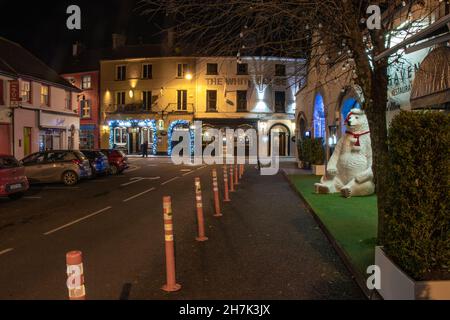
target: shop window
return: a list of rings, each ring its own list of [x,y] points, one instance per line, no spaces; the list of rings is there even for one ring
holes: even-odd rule
[[[92,82],[91,75],[84,75],[86,76],[82,76],[82,89],[91,89],[92,87]]]
[[[49,90],[50,92],[49,86],[45,85],[41,85],[41,100],[40,98],[41,105],[45,106],[49,106]]]
[[[315,99],[314,110],[313,118],[314,136],[316,138],[325,138],[326,134],[326,129],[325,108],[323,98],[320,94],[318,94]]]
[[[218,75],[218,64],[216,63],[207,63],[207,75]]]
[[[118,65],[120,66],[116,66],[116,80],[121,81],[126,80],[126,66],[124,65]]]
[[[240,112],[246,112],[247,110],[247,91],[237,91],[237,111]]]
[[[187,109],[187,90],[178,90],[177,93],[177,110],[180,111],[186,111]]]
[[[80,103],[81,118],[84,119],[90,119],[91,117],[91,100],[81,100]]]
[[[248,64],[246,63],[238,63],[237,66],[237,75],[248,75]]]
[[[275,94],[275,112],[278,113],[285,113],[285,109],[286,101],[285,92],[283,91],[276,91]]]
[[[22,83],[21,92],[22,101],[24,101],[30,103],[31,103],[32,99],[31,98],[31,82],[27,81],[23,81]]]
[[[125,128],[114,128],[114,144],[120,144],[122,145],[127,143],[127,129]]]
[[[94,149],[94,130],[88,129],[90,130],[83,129],[81,130],[80,131],[80,149],[87,149],[89,150]]]
[[[150,64],[143,64],[142,67],[142,79],[152,79],[152,65]]]
[[[275,67],[275,76],[279,76],[282,77],[286,76],[286,66],[282,64],[276,64]]]
[[[207,111],[209,112],[213,111],[217,111],[217,91],[215,90],[207,90]]]

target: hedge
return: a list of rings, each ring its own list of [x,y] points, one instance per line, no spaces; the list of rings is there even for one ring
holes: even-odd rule
[[[299,153],[299,159],[304,162],[309,164],[320,165],[324,163],[324,157],[325,155],[323,143],[323,138],[317,138],[313,139],[309,138],[306,138],[299,141],[297,146]]]
[[[392,120],[388,141],[390,160],[390,174],[388,178],[389,197],[382,239],[385,251],[390,258],[415,280],[450,280],[450,205],[449,201],[450,181],[450,117],[448,113],[438,112],[402,112]]]

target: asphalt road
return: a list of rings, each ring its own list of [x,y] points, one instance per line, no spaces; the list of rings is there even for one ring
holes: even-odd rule
[[[211,186],[211,166],[173,166],[169,158],[151,158],[147,159],[131,159],[132,169],[123,175],[82,182],[71,188],[60,185],[34,185],[23,199],[16,201],[0,198],[0,299],[67,299],[65,253],[72,250],[83,251],[87,299],[364,299],[363,295],[313,219],[282,176],[261,176],[253,166],[247,166],[246,174],[237,191],[231,195],[232,203],[222,204],[224,217],[213,218],[213,198]],[[178,292],[168,294],[160,289],[165,280],[162,198],[165,194],[172,196],[176,250],[177,279],[183,288]],[[196,243],[196,220],[194,190],[194,177],[201,177],[208,242]],[[222,190],[222,169],[218,167],[220,186]]]

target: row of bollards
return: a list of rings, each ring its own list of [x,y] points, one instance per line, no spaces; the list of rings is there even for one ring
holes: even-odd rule
[[[172,204],[170,195],[163,197],[163,211],[164,223],[165,245],[166,271],[166,282],[161,289],[167,292],[174,292],[181,289],[181,285],[176,282],[175,252]],[[67,276],[67,287],[70,300],[86,300],[86,292],[84,280],[84,272],[82,255],[82,251],[71,251],[66,254]],[[242,179],[244,174],[245,168],[243,164],[229,166],[229,172],[227,165],[223,165],[223,171],[224,193],[223,202],[230,202],[230,192],[238,191],[236,187]],[[205,226],[201,182],[200,177],[195,177],[195,200],[196,206],[198,234],[195,239],[200,242],[209,240],[205,233]],[[220,203],[219,187],[217,169],[212,169],[212,182],[214,202],[214,217],[218,218],[223,216]]]

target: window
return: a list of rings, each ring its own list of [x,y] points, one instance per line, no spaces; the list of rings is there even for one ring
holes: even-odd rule
[[[124,65],[120,65],[122,66],[116,66],[116,80],[121,81],[126,80],[126,66]]]
[[[41,100],[40,98],[41,105],[45,106],[49,106],[49,86],[45,85],[41,85]]]
[[[275,94],[275,112],[278,113],[285,113],[285,92],[283,91],[276,91]]]
[[[178,90],[177,93],[177,110],[180,111],[186,111],[187,109],[187,90]]]
[[[45,159],[45,154],[43,153],[36,153],[29,156],[22,160],[23,164],[26,166],[32,165],[40,163],[43,163]]]
[[[177,77],[180,78],[184,78],[186,74],[187,72],[188,74],[189,70],[188,64],[178,64],[177,67]]]
[[[90,75],[84,75],[86,76],[82,76],[82,85],[81,89],[91,89],[92,87],[92,85],[91,80],[92,80]]]
[[[66,105],[66,109],[71,110],[72,108],[72,93],[70,91],[66,91],[66,96],[65,101]]]
[[[0,169],[3,169],[16,168],[20,166],[20,163],[13,157],[4,157],[0,158]]]
[[[22,101],[24,101],[30,103],[32,102],[31,87],[31,82],[27,81],[23,81],[22,84],[21,93]]]
[[[237,66],[237,75],[248,75],[248,64],[244,63],[238,63]]]
[[[247,91],[237,91],[237,112],[242,111],[246,112],[247,110]]]
[[[143,64],[142,67],[142,79],[152,79],[152,65],[150,64]]]
[[[279,76],[283,77],[286,76],[286,66],[282,64],[276,64],[275,67],[275,76]]]
[[[0,105],[4,105],[4,82],[1,78],[0,81]]]
[[[81,118],[84,119],[90,119],[91,117],[91,101],[89,100],[81,100],[80,103],[80,108]]]
[[[217,91],[215,90],[207,90],[207,111],[217,111]]]
[[[151,109],[152,103],[152,92],[150,91],[143,91],[142,94],[142,101],[144,108],[144,109],[149,110]]]
[[[114,144],[122,144],[122,145],[127,143],[127,129],[125,128],[114,128]]]
[[[123,91],[119,92],[116,92],[115,99],[115,103],[117,106],[121,106],[125,105],[125,92]]]
[[[217,75],[218,73],[218,64],[216,63],[207,63],[207,75]]]

